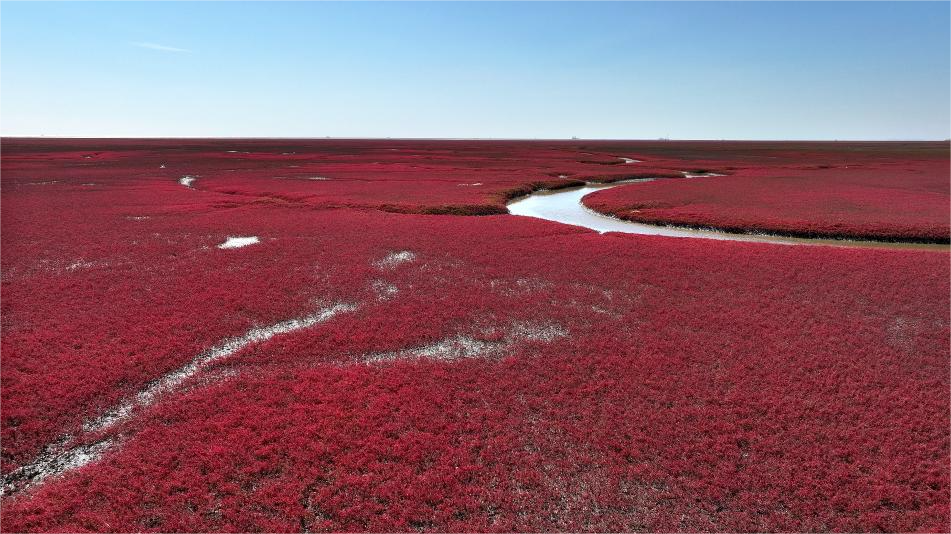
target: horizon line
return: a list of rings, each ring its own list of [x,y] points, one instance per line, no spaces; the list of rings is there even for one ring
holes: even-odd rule
[[[328,136],[88,136],[34,135],[13,135],[1,134],[0,139],[55,139],[114,140],[286,140],[383,140],[456,141],[632,141],[681,142],[854,142],[894,143],[899,142],[951,142],[951,138],[936,139],[912,138],[872,139],[852,138],[691,138],[669,138],[665,137],[649,138],[640,138],[548,137],[406,137],[346,136],[342,137]]]

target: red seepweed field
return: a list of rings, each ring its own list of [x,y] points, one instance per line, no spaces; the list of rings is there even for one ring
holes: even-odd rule
[[[698,176],[689,180],[656,182],[637,187],[615,188],[586,198],[585,204],[592,209],[628,220],[656,224],[710,227],[736,232],[759,232],[808,237],[852,238],[895,241],[948,243],[951,236],[949,221],[949,194],[951,170],[947,144],[936,143],[896,158],[843,155],[839,161],[819,165],[746,167],[731,169],[728,176]]]
[[[896,247],[797,246],[608,233],[506,214],[505,201],[534,190],[645,176],[670,179],[621,186],[586,197],[587,206],[627,218],[633,208],[656,217],[647,221],[786,234],[948,242],[948,144],[331,140],[87,140],[3,139],[0,181],[2,266],[2,531],[949,531],[949,514],[949,253]],[[728,176],[678,179],[701,170]],[[220,248],[241,236],[247,246]]]

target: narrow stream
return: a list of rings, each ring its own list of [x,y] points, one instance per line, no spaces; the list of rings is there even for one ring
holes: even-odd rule
[[[616,232],[674,237],[756,242],[790,245],[817,245],[847,247],[864,247],[914,249],[949,251],[951,247],[945,244],[901,243],[859,240],[799,238],[758,234],[742,234],[715,230],[655,225],[626,221],[590,210],[580,202],[583,197],[596,191],[633,183],[653,181],[654,177],[609,183],[590,182],[584,186],[555,190],[541,190],[512,201],[507,206],[510,214],[538,218],[591,229],[601,233]]]

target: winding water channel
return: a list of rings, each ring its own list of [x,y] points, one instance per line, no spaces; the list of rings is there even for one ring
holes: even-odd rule
[[[653,181],[653,177],[609,183],[590,182],[584,186],[555,190],[541,190],[512,201],[507,206],[510,214],[538,218],[591,229],[601,233],[616,232],[686,238],[694,238],[768,243],[787,245],[809,245],[914,249],[949,251],[951,247],[945,244],[909,243],[858,240],[801,238],[758,234],[742,234],[716,230],[654,225],[627,221],[596,212],[584,206],[581,202],[583,197],[596,191],[633,183]]]

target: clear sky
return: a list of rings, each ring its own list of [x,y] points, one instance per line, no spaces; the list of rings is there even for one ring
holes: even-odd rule
[[[0,7],[0,131],[3,135],[124,136],[418,137],[757,139],[945,139],[951,136],[951,69],[948,2],[920,3],[340,3],[82,3],[4,3]]]

